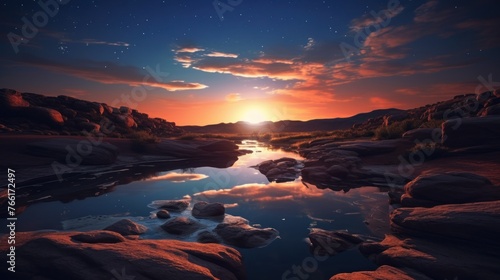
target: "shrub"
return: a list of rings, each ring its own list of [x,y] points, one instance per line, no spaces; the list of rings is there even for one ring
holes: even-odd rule
[[[407,131],[420,127],[424,121],[413,119],[408,119],[402,121],[393,123],[388,126],[382,126],[375,130],[375,139],[379,140],[386,139],[392,139],[401,138],[403,134]]]
[[[160,139],[156,136],[152,134],[145,131],[135,131],[131,133],[130,133],[128,137],[132,139],[131,144],[131,150],[135,152],[142,153],[147,152],[150,144],[158,143]]]

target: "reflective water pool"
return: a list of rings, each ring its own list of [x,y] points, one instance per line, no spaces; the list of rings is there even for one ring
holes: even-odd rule
[[[312,185],[301,183],[300,178],[293,182],[281,183],[269,182],[259,171],[251,167],[265,160],[292,157],[300,159],[298,155],[280,150],[273,150],[254,141],[244,141],[240,147],[254,152],[243,156],[230,168],[202,167],[177,169],[140,176],[135,179],[117,183],[109,190],[66,200],[44,200],[30,205],[19,216],[19,231],[50,229],[60,230],[100,228],[100,221],[130,217],[155,229],[161,222],[152,216],[154,209],[147,206],[156,200],[163,200],[188,198],[194,201],[202,199],[211,202],[220,202],[226,204],[226,214],[244,217],[253,225],[276,228],[281,236],[265,248],[239,249],[243,256],[249,279],[327,279],[336,273],[374,269],[375,265],[369,262],[356,248],[322,260],[313,258],[306,241],[310,228],[314,227],[329,230],[345,230],[375,239],[381,238],[388,230],[388,218],[389,208],[387,195],[385,190],[370,186],[353,189],[347,192],[336,192],[329,189],[321,190]],[[165,232],[152,230],[146,234],[144,238],[174,238]]]

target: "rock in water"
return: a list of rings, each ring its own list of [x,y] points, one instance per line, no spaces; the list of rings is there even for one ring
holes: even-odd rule
[[[190,234],[198,230],[202,227],[202,225],[196,221],[193,220],[186,217],[177,217],[168,221],[160,227],[163,229],[167,232],[172,234],[179,235],[185,235]]]
[[[99,242],[85,243],[75,240],[74,236],[89,233],[73,232],[18,232],[16,236],[16,279],[72,279],[76,280],[99,279],[125,279],[146,279],[153,280],[176,279],[238,280],[246,278],[240,253],[234,249],[218,244],[206,244],[168,240],[131,240],[125,239],[119,234],[107,231],[98,231],[93,234],[99,236],[113,235],[124,240],[116,243],[105,243]],[[7,235],[0,237],[0,261],[6,263],[10,245],[7,241]],[[0,279],[12,279],[12,272],[2,269],[0,273]]]
[[[138,224],[134,222],[129,219],[123,219],[109,226],[104,229],[105,230],[116,232],[122,235],[139,235],[147,231],[147,229],[145,226]]]
[[[349,249],[362,242],[363,242],[363,239],[344,231],[327,231],[322,229],[316,228],[312,228],[309,235],[309,239],[311,243],[314,254],[327,255],[334,255]]]
[[[219,237],[215,234],[211,232],[207,231],[204,231],[199,233],[197,238],[197,242],[204,243],[221,243],[221,241]]]
[[[193,207],[192,211],[192,215],[199,218],[223,216],[225,213],[225,208],[223,204],[219,203],[209,203],[205,202],[201,201],[203,202],[197,202]]]
[[[243,248],[253,248],[266,246],[276,239],[279,235],[279,233],[276,229],[270,228],[266,228],[262,229],[253,227],[248,224],[248,221],[240,217],[232,217],[231,219],[227,219],[216,227],[214,231],[228,244]]]
[[[169,212],[167,210],[163,209],[159,211],[156,214],[157,217],[161,219],[169,219],[171,216]]]
[[[159,200],[155,201],[150,205],[157,208],[159,208],[164,209],[169,211],[180,212],[184,211],[189,206],[189,202],[190,201],[182,199],[184,200]]]

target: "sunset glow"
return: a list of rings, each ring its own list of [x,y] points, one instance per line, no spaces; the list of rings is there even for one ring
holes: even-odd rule
[[[266,112],[264,110],[257,108],[253,108],[246,111],[242,119],[242,121],[248,122],[254,124],[260,123],[261,122],[266,121],[270,119]]]

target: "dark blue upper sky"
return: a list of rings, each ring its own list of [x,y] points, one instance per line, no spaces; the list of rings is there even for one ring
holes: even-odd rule
[[[1,1],[0,86],[50,95],[70,95],[85,99],[127,106],[183,124],[201,124],[242,120],[326,118],[351,115],[359,112],[386,107],[409,108],[444,99],[459,93],[474,92],[479,84],[478,77],[492,75],[493,81],[500,80],[498,71],[500,39],[495,1],[386,0],[382,1],[260,1],[238,0],[202,1],[191,0],[140,1],[126,0],[120,1],[42,0],[38,1]],[[137,99],[138,91],[146,94]]]

